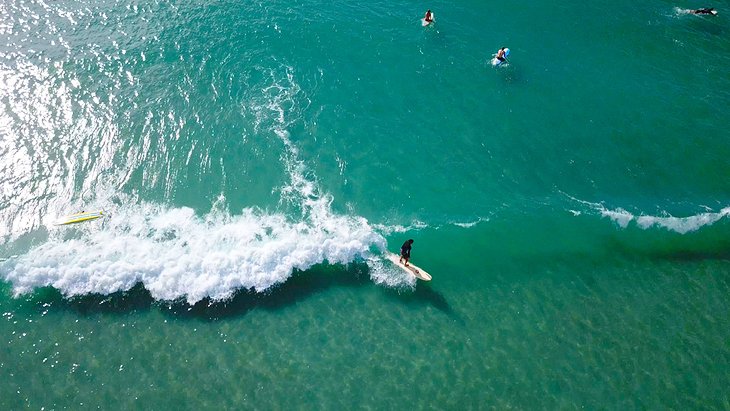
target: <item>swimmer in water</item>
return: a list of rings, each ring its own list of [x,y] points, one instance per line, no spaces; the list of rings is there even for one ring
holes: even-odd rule
[[[717,15],[717,11],[713,8],[704,8],[700,9],[692,10],[690,12],[691,14],[702,15]]]
[[[433,23],[433,15],[430,9],[425,13],[424,20],[427,24]]]

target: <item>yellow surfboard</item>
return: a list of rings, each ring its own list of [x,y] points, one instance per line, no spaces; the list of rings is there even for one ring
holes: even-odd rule
[[[83,222],[100,218],[105,216],[103,209],[98,211],[88,212],[82,211],[82,212],[66,216],[59,219],[54,225],[65,225]]]

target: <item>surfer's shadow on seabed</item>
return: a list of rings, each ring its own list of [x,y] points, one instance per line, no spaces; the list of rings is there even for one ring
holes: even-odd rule
[[[383,292],[385,296],[404,304],[411,305],[429,305],[446,314],[461,319],[452,308],[447,300],[442,293],[432,289],[430,284],[424,284],[420,282],[416,287],[407,291],[396,288],[386,288]]]

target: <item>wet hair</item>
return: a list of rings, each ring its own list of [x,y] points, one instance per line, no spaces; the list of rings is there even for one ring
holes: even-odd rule
[[[409,239],[408,241],[409,243],[413,243],[415,241],[413,239]]]

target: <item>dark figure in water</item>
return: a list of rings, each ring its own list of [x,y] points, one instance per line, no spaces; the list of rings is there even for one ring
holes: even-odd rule
[[[424,20],[425,22],[429,24],[433,22],[433,15],[430,9],[425,13]]]
[[[506,61],[506,58],[509,53],[509,49],[505,47],[501,47],[503,48],[500,48],[495,56],[500,62],[502,62]]]
[[[404,243],[401,248],[401,255],[399,260],[401,263],[404,259],[405,261],[404,265],[408,267],[408,262],[410,258],[411,250],[412,245],[414,241],[413,239],[410,239],[405,242]]]
[[[700,9],[692,10],[689,12],[693,14],[704,15],[717,15],[717,11],[712,8],[704,8]]]

